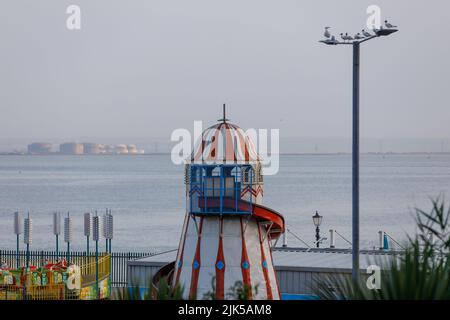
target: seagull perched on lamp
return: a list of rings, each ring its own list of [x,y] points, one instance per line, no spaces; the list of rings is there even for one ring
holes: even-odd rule
[[[326,38],[330,38],[331,36],[331,35],[328,29],[330,29],[330,27],[325,27],[324,37]]]
[[[372,34],[366,31],[365,30],[364,28],[362,31],[362,33],[364,37],[371,37],[372,35]]]
[[[342,32],[340,35],[343,40],[345,41],[349,41],[353,40],[353,37],[349,36],[348,33],[343,34]]]
[[[385,24],[386,28],[392,29],[393,28],[397,28],[397,26],[395,26],[388,22],[388,20],[385,20]]]
[[[354,38],[355,40],[359,40],[364,38],[365,37],[360,35],[362,34],[358,33],[356,34],[355,34]]]
[[[334,35],[332,36],[331,37],[330,42],[334,44],[337,44],[338,42],[335,37]]]
[[[337,45],[338,43],[338,42],[335,37],[334,35],[331,35],[329,39],[320,40],[319,42],[320,42],[330,45]]]

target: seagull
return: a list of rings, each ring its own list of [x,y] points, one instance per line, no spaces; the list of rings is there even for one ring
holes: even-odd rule
[[[347,34],[349,33],[345,33],[345,35],[342,33],[340,34],[342,39],[345,41],[353,40],[353,39],[352,37]]]
[[[365,37],[369,37],[373,35],[363,29],[362,32],[362,33]]]
[[[397,26],[395,26],[390,23],[386,20],[385,21],[385,26],[388,28],[397,28]]]
[[[331,27],[325,27],[325,31],[324,34],[325,38],[330,38],[330,36],[331,36],[329,31],[327,30]]]
[[[330,45],[334,45],[338,44],[338,42],[335,37],[334,35],[330,35],[331,38],[329,39],[320,40],[319,42],[320,42]]]
[[[357,33],[354,37],[355,40],[359,40],[364,38],[363,35],[362,37],[360,33]]]

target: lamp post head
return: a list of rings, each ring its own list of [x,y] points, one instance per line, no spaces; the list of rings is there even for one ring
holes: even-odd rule
[[[374,28],[372,34],[364,29],[361,30],[361,33],[357,33],[354,38],[347,33],[349,32],[343,33],[339,33],[339,34],[343,41],[338,41],[334,36],[328,37],[318,42],[328,45],[349,45],[362,43],[377,37],[390,35],[395,32],[399,31],[398,27],[385,22],[388,27],[386,28],[381,27],[378,29]]]
[[[323,216],[319,215],[317,211],[316,211],[315,215],[312,216],[313,222],[316,227],[319,227],[321,224]]]
[[[376,30],[375,33],[377,36],[387,36],[398,31],[398,29],[379,29],[381,30]]]

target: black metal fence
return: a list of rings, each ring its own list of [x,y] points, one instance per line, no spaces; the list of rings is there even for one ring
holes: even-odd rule
[[[111,285],[116,287],[125,286],[127,285],[127,261],[154,255],[154,252],[111,252]],[[46,260],[54,262],[59,258],[66,258],[68,252],[60,251],[57,255],[56,251],[29,251],[29,257],[30,265],[41,266],[45,265]],[[0,250],[0,265],[5,264],[14,269],[17,265],[22,268],[26,263],[26,251],[19,251],[19,255],[15,250]],[[86,252],[80,251],[70,251],[70,262],[80,265],[87,256]],[[91,253],[89,256],[93,257],[96,255]],[[104,252],[99,253],[104,255]]]

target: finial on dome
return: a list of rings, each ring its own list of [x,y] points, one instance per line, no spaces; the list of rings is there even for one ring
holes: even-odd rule
[[[220,121],[224,123],[226,123],[229,119],[226,118],[226,105],[224,102],[223,107],[223,117],[222,119],[218,119],[218,121]]]

